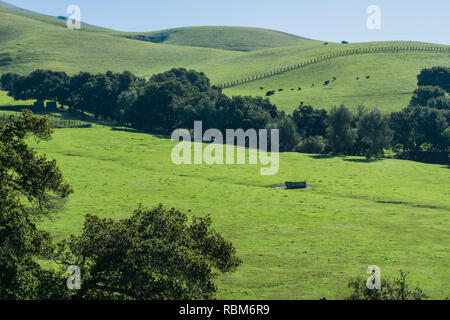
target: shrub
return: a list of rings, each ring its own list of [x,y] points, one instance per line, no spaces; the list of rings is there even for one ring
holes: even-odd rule
[[[323,152],[325,148],[325,143],[323,138],[319,136],[314,136],[303,139],[302,141],[301,141],[297,149],[297,151],[304,153],[318,154],[323,153]]]
[[[411,290],[406,279],[408,274],[400,270],[400,277],[390,280],[381,280],[381,289],[368,289],[366,285],[366,280],[361,278],[357,278],[349,281],[348,286],[354,292],[345,300],[423,300],[428,298],[428,297],[419,286]]]

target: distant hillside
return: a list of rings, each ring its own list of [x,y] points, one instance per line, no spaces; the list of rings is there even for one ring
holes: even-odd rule
[[[240,95],[265,96],[267,91],[283,89],[269,98],[282,110],[291,111],[302,101],[313,106],[327,108],[342,103],[353,107],[361,104],[387,111],[398,110],[406,105],[417,83],[416,77],[422,68],[439,65],[450,66],[448,46],[411,42],[379,42],[348,44],[328,43],[305,39],[275,31],[251,28],[217,27],[202,27],[182,28],[143,34],[119,32],[83,24],[81,31],[67,30],[64,20],[21,10],[0,2],[0,73],[8,72],[29,73],[36,69],[51,69],[72,74],[81,71],[96,73],[110,70],[117,72],[128,70],[140,76],[150,77],[154,73],[166,71],[177,66],[205,72],[214,85],[222,85],[233,81],[259,78],[253,81],[223,90],[228,95]],[[310,65],[260,79],[260,75],[267,75],[274,71],[316,60]],[[400,51],[367,53],[369,48],[396,46],[404,48]],[[359,49],[363,54],[333,57],[338,53],[350,51]],[[332,80],[334,76],[338,79],[325,87],[322,83]],[[140,35],[145,37],[146,41],[137,41]],[[210,47],[187,46],[186,43]],[[279,47],[261,49],[262,47],[284,45]],[[331,55],[332,59],[320,60]],[[419,50],[407,50],[416,46]],[[443,50],[427,50],[430,48],[438,48]]]
[[[55,26],[66,28],[66,24],[65,17],[61,16],[62,17],[55,17],[42,14],[21,8],[10,4],[0,0],[0,9],[7,9],[9,14],[13,14],[24,17],[41,22]],[[95,26],[89,24],[83,23],[82,31],[95,32],[108,32],[112,30]]]
[[[187,46],[222,49],[223,50],[246,51],[253,51],[263,49],[289,46],[293,46],[318,43],[318,41],[312,40],[289,34],[277,31],[256,28],[240,27],[189,27],[150,32],[120,32],[84,23],[83,22],[81,32],[97,32],[140,41]],[[8,9],[10,14],[14,14],[51,25],[66,28],[65,16],[58,17],[54,17],[23,9],[0,0],[0,8]]]
[[[186,27],[153,32],[139,33],[117,33],[116,35],[132,39],[157,43],[171,44],[175,45],[213,48],[225,50],[246,51],[252,51],[271,48],[290,46],[306,45],[318,43],[319,41],[304,38],[289,34],[271,30],[257,28],[239,27],[229,27],[209,26],[207,27]]]

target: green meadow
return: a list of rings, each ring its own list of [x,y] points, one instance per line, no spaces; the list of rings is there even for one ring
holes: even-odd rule
[[[219,278],[219,299],[319,299],[325,296],[329,299],[342,299],[348,294],[347,281],[354,276],[365,276],[368,265],[379,265],[383,276],[395,276],[400,269],[410,272],[411,283],[420,285],[433,299],[449,297],[450,280],[448,276],[450,257],[448,249],[450,225],[448,214],[450,210],[450,172],[449,167],[397,160],[384,160],[368,162],[361,158],[317,156],[292,153],[281,153],[279,174],[272,176],[260,176],[260,166],[246,165],[174,165],[171,161],[171,151],[175,143],[166,138],[125,129],[96,126],[89,129],[57,129],[51,141],[34,145],[37,150],[56,160],[67,180],[75,190],[62,211],[39,224],[48,229],[58,241],[81,230],[84,214],[89,213],[117,219],[129,216],[139,203],[151,207],[161,203],[169,207],[176,207],[190,214],[199,216],[210,214],[217,229],[233,242],[244,262],[237,272]],[[307,180],[313,189],[293,191],[273,189],[274,186],[291,180]]]

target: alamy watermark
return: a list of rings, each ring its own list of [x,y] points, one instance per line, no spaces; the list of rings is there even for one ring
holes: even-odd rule
[[[367,8],[366,13],[371,16],[369,16],[367,20],[366,25],[369,30],[380,30],[381,28],[381,8],[375,5],[371,5]]]
[[[71,5],[67,8],[66,12],[68,15],[66,22],[67,28],[71,30],[80,30],[81,28],[81,10],[79,6],[75,5]]]
[[[219,129],[209,129],[203,133],[203,128],[202,121],[194,121],[193,141],[190,131],[186,129],[177,129],[172,134],[172,141],[181,142],[172,149],[171,158],[173,163],[177,165],[205,164],[212,165],[232,165],[236,164],[243,165],[247,164],[246,159],[246,148],[248,145],[248,165],[261,165],[261,175],[274,175],[278,173],[279,169],[279,129],[270,129],[270,152],[268,152],[269,141],[269,131],[265,129],[258,130],[252,129],[245,131],[241,129],[226,129],[225,144],[223,134]],[[204,148],[203,142],[212,142],[213,142]]]
[[[81,288],[81,271],[79,267],[74,265],[72,265],[68,267],[67,272],[69,275],[69,277],[66,282],[68,290],[80,290]]]
[[[367,272],[367,273],[372,275],[367,279],[366,285],[369,290],[380,290],[381,288],[381,269],[377,266],[373,265],[368,267]]]

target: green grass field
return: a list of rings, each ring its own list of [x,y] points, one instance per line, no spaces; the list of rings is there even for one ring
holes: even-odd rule
[[[175,206],[194,215],[212,214],[216,228],[235,244],[244,263],[236,273],[220,277],[220,299],[318,299],[324,296],[330,299],[339,299],[348,295],[347,280],[358,275],[364,277],[366,268],[373,263],[381,268],[383,276],[394,276],[401,269],[411,272],[411,282],[421,285],[432,298],[444,298],[450,295],[449,258],[450,171],[448,167],[396,160],[367,162],[359,158],[331,157],[284,153],[280,157],[280,172],[274,176],[260,176],[259,166],[177,166],[172,164],[170,157],[174,143],[162,137],[101,127],[88,129],[67,129],[57,130],[52,141],[35,146],[40,151],[57,160],[66,178],[75,190],[63,211],[40,224],[59,240],[81,229],[84,214],[89,213],[103,217],[120,218],[129,216],[139,203],[150,207],[162,203],[167,206]],[[276,190],[269,187],[289,180],[307,180],[313,189],[297,191]]]

